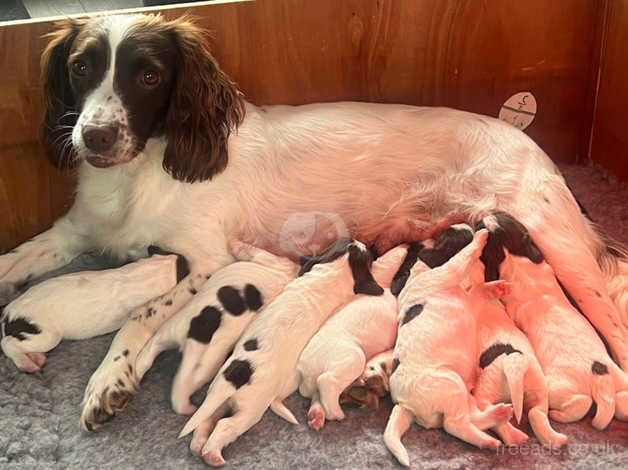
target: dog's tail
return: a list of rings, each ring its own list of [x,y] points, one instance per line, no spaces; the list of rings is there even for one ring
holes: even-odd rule
[[[523,413],[524,391],[524,381],[525,375],[529,367],[530,363],[529,359],[522,353],[516,352],[504,356],[502,365],[504,374],[509,391],[515,417],[519,424]]]
[[[211,384],[207,393],[205,400],[196,412],[192,416],[184,426],[178,437],[180,438],[185,436],[193,431],[204,421],[210,418],[216,411],[223,404],[236,393],[237,389],[235,385],[229,381],[227,381],[222,373],[219,373]]]
[[[300,424],[294,415],[285,405],[278,397],[270,405],[270,409],[277,415],[292,424]]]
[[[410,463],[407,451],[401,442],[401,438],[407,430],[412,422],[414,417],[411,413],[400,405],[396,404],[391,412],[387,425],[385,429],[383,438],[386,446],[402,465],[409,466]]]
[[[592,393],[592,397],[597,407],[596,413],[592,420],[592,424],[596,429],[601,430],[605,429],[611,421],[615,413],[615,395],[616,391],[613,377],[609,374],[606,366],[596,361],[593,366]]]

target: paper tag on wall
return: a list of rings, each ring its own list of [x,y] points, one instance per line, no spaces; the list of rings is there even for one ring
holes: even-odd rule
[[[537,103],[535,98],[531,92],[519,92],[508,99],[501,108],[499,114],[499,119],[509,123],[521,130],[526,129],[534,120],[537,110]]]

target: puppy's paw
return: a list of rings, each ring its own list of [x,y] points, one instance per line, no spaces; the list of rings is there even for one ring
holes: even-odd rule
[[[312,429],[318,431],[324,426],[325,422],[325,411],[320,403],[314,403],[310,408],[308,412],[308,426]]]
[[[115,361],[108,358],[104,362],[91,377],[84,396],[80,423],[85,430],[91,431],[96,429],[109,420],[116,414],[125,409],[131,397],[137,390],[137,383],[133,372],[133,368],[121,353]]]
[[[497,423],[501,423],[510,421],[513,415],[513,408],[511,404],[500,403],[493,406],[492,415]]]
[[[220,467],[224,465],[225,461],[219,450],[211,449],[207,450],[203,449],[202,459],[209,465],[213,467]]]
[[[5,282],[0,282],[0,307],[3,307],[7,305],[12,301],[19,296],[20,292],[13,283]]]
[[[22,341],[12,336],[6,336],[0,342],[0,347],[7,357],[12,360],[15,365],[20,371],[28,373],[35,373],[40,372],[46,361],[46,355],[39,352],[24,352],[24,350],[21,346]]]

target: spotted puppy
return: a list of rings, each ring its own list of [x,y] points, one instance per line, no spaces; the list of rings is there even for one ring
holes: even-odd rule
[[[344,414],[339,403],[340,394],[363,373],[366,362],[376,355],[392,348],[395,342],[397,327],[397,300],[391,293],[389,288],[393,277],[407,253],[407,246],[399,246],[389,251],[373,263],[372,271],[375,281],[384,288],[384,295],[375,297],[363,295],[358,295],[334,314],[312,338],[302,353],[297,366],[297,379],[301,395],[311,399],[311,404],[308,414],[308,425],[317,431],[324,425],[325,419],[334,420],[344,419]]]
[[[507,213],[498,212],[483,219],[478,227],[490,230],[490,237],[482,257],[486,268],[486,280],[500,277],[513,283],[512,292],[504,298],[507,311],[516,324],[527,335],[547,379],[549,398],[550,418],[560,422],[573,422],[584,418],[594,401],[598,407],[591,424],[598,429],[605,429],[614,416],[622,421],[628,419],[628,377],[613,361],[608,354],[603,343],[591,325],[572,305],[565,295],[552,270],[522,224]]]
[[[62,339],[84,339],[111,332],[119,328],[133,309],[156,297],[169,291],[186,273],[185,260],[175,255],[156,255],[116,269],[82,272],[64,275],[47,280],[30,288],[27,295],[19,297],[5,307],[0,323],[1,348],[20,370],[31,373],[41,370],[46,360],[45,353],[57,346]]]
[[[267,304],[272,301],[297,274],[298,265],[285,258],[273,255],[266,251],[235,241],[231,246],[233,255],[238,261],[218,271],[200,289],[196,295],[182,310],[165,322],[140,353],[137,362],[137,377],[141,379],[159,353],[168,348],[179,347],[183,353],[182,361],[173,383],[171,396],[172,406],[177,413],[192,414],[196,409],[190,402],[190,396],[204,384],[212,380],[237,341],[258,312]],[[254,340],[243,345],[245,349],[255,348]]]
[[[211,384],[205,401],[184,427],[181,437],[197,429],[191,444],[192,452],[202,454],[206,462],[215,466],[224,464],[222,449],[260,420],[268,406],[276,413],[293,423],[297,422],[292,413],[281,402],[296,386],[294,382],[296,366],[300,355],[308,342],[332,313],[355,294],[382,295],[384,290],[374,281],[370,269],[372,258],[367,248],[361,242],[351,242],[346,248],[348,252],[330,262],[316,265],[310,271],[288,284],[283,292],[265,308],[264,314],[255,318],[235,347],[234,351]],[[232,416],[220,419],[228,406],[234,412]]]
[[[517,328],[506,312],[502,303],[498,301],[484,303],[478,318],[479,371],[478,378],[473,393],[481,410],[497,402],[512,402],[516,419],[520,421],[524,405],[529,409],[528,418],[533,431],[542,444],[548,446],[562,446],[568,441],[566,436],[553,430],[548,419],[548,393],[546,380],[541,367],[525,334]],[[508,422],[503,422],[493,429],[506,445],[519,445],[526,441],[528,436]]]
[[[488,235],[486,230],[477,232],[471,242],[443,265],[432,269],[419,258],[410,271],[409,277],[399,296],[399,329],[395,349],[396,367],[390,378],[391,396],[395,404],[384,433],[384,442],[402,465],[409,465],[409,457],[400,440],[413,421],[427,428],[443,427],[447,432],[467,442],[482,448],[497,448],[500,442],[481,430],[509,420],[512,415],[512,407],[504,404],[490,406],[482,412],[478,409],[470,392],[474,382],[475,362],[477,355],[476,322],[476,307],[487,299],[503,295],[507,286],[502,282],[479,285],[469,293],[460,287],[480,257]],[[472,234],[471,227],[459,228]]]

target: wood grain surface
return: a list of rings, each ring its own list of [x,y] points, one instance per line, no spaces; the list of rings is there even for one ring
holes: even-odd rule
[[[164,13],[171,18],[187,11],[212,32],[214,54],[250,100],[258,104],[296,104],[325,101],[354,100],[455,107],[496,116],[502,103],[515,92],[530,91],[538,98],[538,115],[527,132],[558,162],[577,162],[587,156],[597,66],[593,60],[599,47],[599,11],[605,0],[298,0],[257,0],[168,10]],[[0,27],[0,139],[0,251],[46,228],[68,205],[72,192],[72,177],[53,170],[44,159],[38,143],[38,128],[42,110],[39,80],[39,57],[45,43],[41,36],[55,27],[46,21]]]

